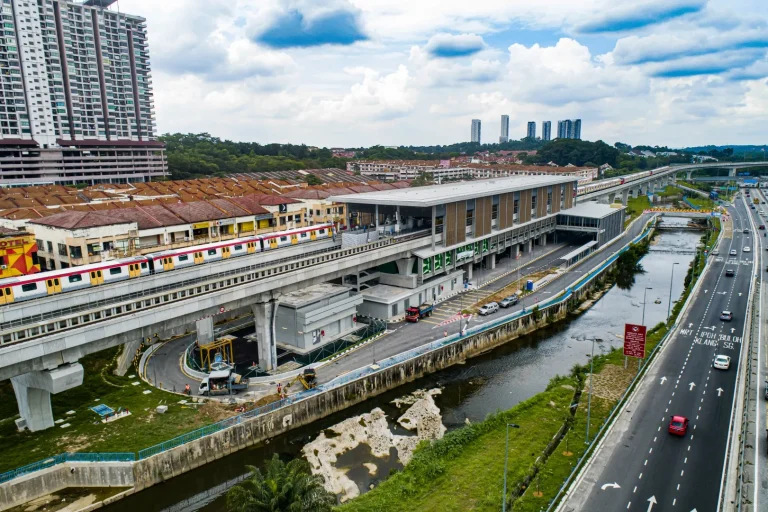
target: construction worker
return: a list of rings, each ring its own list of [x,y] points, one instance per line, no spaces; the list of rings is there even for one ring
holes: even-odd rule
[[[191,389],[189,383],[185,384],[184,393],[188,395],[191,395]]]

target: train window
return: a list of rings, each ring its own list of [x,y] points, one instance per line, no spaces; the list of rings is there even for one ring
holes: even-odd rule
[[[287,241],[287,237],[285,236],[281,236],[280,239],[280,241]]]
[[[242,250],[242,244],[238,244],[234,246],[233,249],[237,251]]]
[[[208,250],[208,255],[216,255],[217,251],[216,249],[212,249]]]
[[[7,296],[11,295],[11,288],[5,288],[4,291],[5,295]]]
[[[147,262],[142,262],[141,264],[141,268],[143,269],[147,269]]]
[[[188,255],[181,255],[177,257],[180,262],[187,261],[188,261],[189,257]]]
[[[325,229],[321,229],[317,232],[319,232],[319,234],[323,234],[325,233]]]
[[[29,284],[23,284],[21,287],[22,291],[25,292],[35,291],[37,288],[37,284],[35,283],[31,283]]]
[[[82,276],[80,275],[73,275],[68,277],[68,281],[71,283],[81,282],[82,280]]]
[[[307,234],[305,233],[301,233],[301,238],[306,238],[307,236]]]
[[[110,275],[114,275],[121,274],[122,270],[120,267],[117,267],[109,269]]]

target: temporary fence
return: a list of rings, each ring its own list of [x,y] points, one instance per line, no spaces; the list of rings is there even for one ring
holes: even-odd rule
[[[595,269],[585,275],[558,295],[493,321],[468,329],[462,334],[456,334],[426,344],[377,362],[377,369],[367,367],[356,370],[313,388],[218,422],[181,435],[153,446],[138,451],[138,460],[142,460],[242,423],[247,420],[306,399],[318,393],[339,387],[353,381],[454,343],[466,337],[482,333],[531,314],[536,306],[540,310],[561,304],[569,299],[574,293],[579,291],[618,259],[630,246],[639,242],[648,237],[656,218],[655,216],[646,223],[644,230],[629,243],[617,251]],[[65,453],[7,472],[0,475],[0,483],[7,481],[20,476],[65,462],[122,462],[135,461],[137,458],[135,453]]]

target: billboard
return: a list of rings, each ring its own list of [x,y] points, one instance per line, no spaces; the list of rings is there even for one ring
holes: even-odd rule
[[[630,324],[625,324],[624,341],[623,351],[625,356],[640,358],[645,358],[646,327],[642,325]]]

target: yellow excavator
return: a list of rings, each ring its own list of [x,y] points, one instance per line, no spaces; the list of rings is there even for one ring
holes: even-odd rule
[[[294,382],[300,382],[305,389],[308,390],[314,388],[317,384],[316,377],[316,373],[314,369],[307,368],[286,385],[286,387],[290,387]]]

